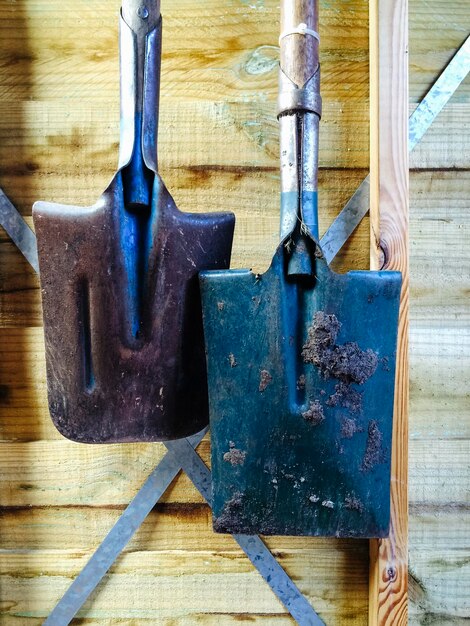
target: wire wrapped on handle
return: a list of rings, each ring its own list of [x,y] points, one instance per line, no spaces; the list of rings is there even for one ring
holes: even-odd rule
[[[318,4],[316,0],[282,0],[281,7],[280,65],[282,70],[291,81],[299,88],[303,87],[314,75],[318,66],[319,60],[318,13]],[[306,27],[300,29],[301,25]]]

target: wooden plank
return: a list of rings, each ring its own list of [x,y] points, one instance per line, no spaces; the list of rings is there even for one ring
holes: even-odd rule
[[[20,548],[31,553],[37,550],[74,551],[88,552],[97,546],[118,518],[124,505],[106,506],[51,506],[4,509],[0,518],[3,549],[15,552]],[[240,549],[230,536],[213,532],[211,514],[207,505],[191,503],[163,503],[156,506],[124,551],[131,552],[147,550],[189,550],[193,552],[208,550],[240,553]],[[320,562],[326,559],[328,554],[337,553],[338,557],[357,562],[365,555],[367,561],[367,542],[325,538],[279,537],[265,537],[266,544],[277,554],[295,553],[304,549],[312,553],[318,553]],[[312,566],[312,577],[317,570],[319,577],[323,574]],[[364,568],[367,569],[367,563],[363,562]]]
[[[117,620],[132,618],[137,625],[141,620],[153,618],[155,623],[176,618],[200,619],[203,624],[205,614],[229,614],[244,616],[251,621],[257,621],[257,615],[274,616],[285,615],[286,611],[243,554],[206,551],[194,552],[155,552],[147,550],[123,555],[84,608],[79,613],[80,617]],[[10,554],[8,560],[0,555],[0,565],[5,573],[3,589],[7,615],[23,617],[45,617],[51,605],[59,599],[86,561],[86,555],[72,552],[39,551],[27,554]],[[367,573],[360,558],[353,564],[346,558],[331,560],[331,555],[326,552],[318,562],[325,574],[323,581],[313,575],[312,554],[304,550],[294,555],[277,555],[282,564],[297,581],[309,600],[315,603],[328,623],[346,623],[356,626],[364,623],[362,617],[366,609],[360,591],[367,583]],[[351,594],[350,604],[338,598],[335,585],[339,572],[345,567],[351,567],[351,582],[356,592]],[[139,584],[135,584],[137,573]]]
[[[391,3],[386,0],[375,0],[370,3],[371,112],[371,264],[373,269],[379,268],[401,270],[403,277],[403,285],[399,319],[392,460],[391,505],[391,523],[389,539],[371,541],[370,557],[369,626],[404,626],[408,621],[408,552],[407,548],[408,512],[407,482],[408,476],[408,300],[409,296],[408,273],[408,68],[407,54],[408,36],[408,1],[401,0]]]
[[[164,454],[163,446],[156,444],[135,444],[104,446],[89,446],[70,442],[63,439],[56,441],[41,441],[25,443],[3,443],[0,471],[0,487],[2,491],[2,503],[3,507],[54,506],[122,506],[128,502]],[[412,463],[413,473],[410,482],[414,490],[414,501],[433,503],[437,506],[444,506],[446,502],[464,503],[467,496],[468,471],[466,462],[469,452],[468,440],[455,439],[435,441],[431,447],[426,439],[412,441],[413,457]],[[164,498],[163,502],[193,503],[202,501],[189,479],[183,474],[170,488]],[[206,439],[200,446],[201,457],[208,463],[210,455],[209,443]],[[446,484],[445,490],[435,488],[436,482]]]
[[[468,35],[468,0],[453,0],[451,10],[449,10],[449,3],[445,0],[413,0],[410,4],[409,23],[410,39],[410,101],[416,103],[422,98],[429,87],[435,80],[442,69],[448,63],[459,46]],[[468,80],[460,87],[456,96],[457,101],[468,100],[470,93],[470,84]]]
[[[454,473],[469,481],[468,456],[470,452],[468,410],[469,349],[468,322],[470,318],[469,287],[470,266],[468,244],[470,185],[467,171],[432,171],[428,183],[421,191],[422,202],[417,205],[412,196],[410,233],[411,245],[411,348],[410,511],[409,561],[410,625],[435,624],[442,626],[461,626],[468,621],[470,602],[469,594],[470,584],[468,537],[470,503],[468,491],[457,494],[452,490]],[[410,24],[412,31],[410,67],[410,93],[413,103],[418,100],[468,34],[468,2],[454,1],[450,13],[448,3],[440,1],[413,0]],[[461,131],[468,125],[468,104],[470,100],[470,82],[467,78],[411,157],[411,167],[443,167],[443,161],[435,157],[434,148],[438,141],[450,157],[448,165],[469,170],[470,151],[466,142],[469,134]],[[448,475],[445,469],[455,444],[467,457]],[[429,487],[429,478],[424,477],[426,465],[434,468],[434,489]],[[439,189],[448,189],[448,202],[439,201]],[[437,503],[433,492],[440,489],[445,493],[443,500]],[[435,249],[442,258],[434,265],[432,257]],[[412,173],[412,189],[422,175]],[[427,441],[427,450],[422,449],[417,440]],[[417,461],[417,448],[426,455]]]
[[[195,98],[216,101],[221,93],[244,101],[247,92],[259,92],[259,83],[268,80],[273,98],[277,95],[276,67],[279,30],[279,5],[273,0],[266,0],[257,6],[246,3],[205,1],[203,7],[189,0],[161,3],[164,22],[163,46],[163,74],[169,77],[162,86],[163,95],[184,100]],[[111,102],[118,89],[117,42],[118,20],[118,4],[105,0],[97,7],[84,0],[76,0],[68,12],[63,12],[60,0],[29,1],[27,9],[12,8],[3,0],[4,7],[2,23],[5,52],[8,62],[16,67],[8,70],[0,95],[8,96],[15,87],[23,100],[28,98],[30,88],[40,89],[41,96],[50,100],[64,97],[89,96]],[[344,21],[342,13],[325,1],[322,7],[322,22],[325,70],[334,62],[341,64],[345,81],[339,88],[344,95],[360,86],[363,96],[367,94],[368,43],[367,38],[367,3],[362,0],[352,0],[347,8],[348,22]],[[34,74],[29,68],[36,64]],[[24,45],[18,48],[18,41]]]
[[[217,612],[224,619],[224,610],[239,611],[250,615],[250,621],[257,621],[266,598],[265,585],[260,576],[252,574],[253,569],[233,540],[227,536],[211,533],[209,507],[164,507],[152,513],[104,583],[109,602],[94,598],[88,605],[92,609],[85,615],[108,617],[118,610],[122,618],[132,615],[139,620],[153,614],[160,624],[164,614],[160,601],[153,599],[148,582],[150,576],[154,577],[153,595],[165,593],[171,600],[173,610],[187,612],[194,610],[194,584],[204,584],[204,608],[201,612],[201,623],[206,612]],[[0,520],[0,527],[6,546],[11,546],[4,558],[0,554],[0,570],[3,575],[7,614],[22,614],[28,610],[24,603],[31,602],[31,612],[54,604],[68,581],[77,574],[97,541],[120,513],[116,509],[44,508],[5,513]],[[367,542],[275,537],[266,540],[276,556],[308,597],[322,612],[328,622],[363,625],[367,599]],[[338,603],[335,598],[339,575],[346,568],[352,581]],[[130,587],[125,599],[121,596],[124,583]],[[236,600],[227,602],[226,593],[238,595]],[[255,606],[255,600],[259,590],[262,604]],[[274,616],[274,610],[284,611],[280,608],[269,610],[268,614]],[[21,551],[14,550],[17,545],[22,545]],[[38,593],[45,596],[38,602]],[[350,592],[353,598],[345,600]]]
[[[65,202],[93,202],[108,182],[117,165],[119,105],[117,91],[114,103],[90,101],[86,108],[82,100],[34,101],[18,104],[0,101],[0,167],[6,182],[13,175],[24,175],[30,187],[34,185],[34,198],[46,196],[58,201],[56,182],[72,177],[69,181],[68,197],[60,197]],[[214,102],[209,100],[176,102],[161,95],[159,138],[160,165],[163,169],[179,166],[223,166],[230,167],[244,165],[278,168],[278,128],[275,99],[268,93],[262,92],[262,101],[249,97],[241,102],[220,99]],[[368,111],[364,97],[325,103],[321,145],[321,167],[367,168],[368,150]],[[334,75],[332,89],[336,88],[343,75],[338,71],[339,76]],[[79,167],[83,167],[78,181],[76,175]],[[7,193],[12,191],[4,184]]]
[[[159,619],[158,626],[201,626],[202,623],[206,626],[239,626],[240,622],[249,621],[253,617],[259,626],[292,626],[292,620],[291,616],[270,614],[262,615],[258,614],[247,616],[247,614],[231,614],[224,612],[218,612],[213,614],[199,613],[177,617]],[[84,617],[74,619],[72,626],[113,626],[117,624],[121,626],[155,626],[155,617],[146,618],[140,617],[136,619],[132,617],[121,619],[116,619],[107,617],[101,618]],[[9,616],[5,614],[2,618],[2,626],[42,626],[44,618]]]
[[[454,440],[464,442],[470,438],[468,381],[470,377],[470,332],[462,319],[460,329],[455,321],[450,327],[438,327],[437,323],[431,323],[423,328],[416,324],[412,325],[410,335],[412,346],[410,353],[411,373],[411,408],[413,415],[411,430],[411,443],[417,440],[436,441],[436,449],[439,449],[440,440],[450,441]]]
[[[410,565],[410,597],[413,601],[411,612],[411,624],[434,624],[454,626],[468,624],[468,617],[470,605],[470,562],[468,549],[463,552],[449,546],[438,556],[429,549],[416,554],[412,567]],[[459,584],[455,584],[456,579],[460,580]]]
[[[441,328],[455,329],[455,336],[448,335],[442,347],[447,346],[444,357],[447,363],[439,368],[440,375],[450,382],[454,374],[458,380],[461,368],[451,367],[449,349],[452,343],[459,352],[457,334],[468,328],[470,317],[468,295],[470,287],[470,250],[468,244],[470,233],[470,171],[430,171],[411,174],[411,202],[410,238],[411,258],[410,315],[412,332],[420,330],[420,337],[416,339],[422,347],[423,332],[428,329],[428,345],[434,344],[431,357],[433,365],[426,374],[414,376],[414,364],[412,375],[430,392],[429,377],[435,378],[436,359],[440,349],[440,343],[436,339],[436,331]],[[416,346],[413,338],[411,355],[414,360],[415,348],[419,350],[423,365],[425,355],[421,346]],[[470,158],[470,149],[466,157]]]
[[[420,169],[442,169],[446,170],[457,169],[470,169],[470,139],[469,134],[461,131],[470,123],[470,95],[467,103],[454,102],[460,94],[458,90],[449,103],[436,119],[421,141],[410,155],[410,166],[413,170]],[[468,76],[465,82],[470,82]],[[448,138],[452,137],[451,143]]]
[[[440,567],[445,569],[445,559],[441,557],[454,551],[464,556],[468,555],[468,524],[462,523],[463,519],[468,513],[468,506],[437,506],[433,503],[413,503],[413,493],[410,493],[410,552],[413,556],[410,566],[414,568],[414,555],[418,557],[426,551],[431,559],[441,560]],[[459,579],[459,584],[455,585],[456,589],[465,589],[470,590],[470,580]]]
[[[409,562],[410,626],[418,626],[425,623],[446,626],[462,626],[467,622],[470,604],[470,552],[468,548],[468,533],[470,513],[470,492],[453,490],[455,475],[462,484],[469,483],[470,436],[468,382],[470,374],[470,336],[468,330],[470,315],[470,254],[468,249],[470,180],[468,171],[428,172],[428,184],[421,189],[419,205],[412,200],[410,232],[411,254],[410,367],[411,371],[410,436],[410,493]],[[451,124],[448,129],[450,141],[458,143],[460,134]],[[461,460],[449,471],[456,446]],[[412,189],[421,178],[425,173],[412,173]],[[439,260],[433,264],[434,250],[438,251]],[[432,487],[426,468],[432,468]],[[442,194],[438,190],[448,189],[448,199]],[[435,498],[436,491],[442,491],[443,498]],[[463,157],[468,163],[469,151]]]
[[[410,492],[410,624],[416,625],[424,623],[455,626],[467,623],[470,604],[470,552],[468,546],[468,527],[469,505],[468,495],[462,504],[448,502],[438,508],[431,502],[413,502],[414,495],[411,487]]]

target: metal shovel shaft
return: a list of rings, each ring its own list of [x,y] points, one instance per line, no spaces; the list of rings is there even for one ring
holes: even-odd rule
[[[290,275],[311,275],[312,269],[310,257],[302,236],[307,229],[316,240],[319,236],[318,219],[318,153],[319,123],[321,114],[318,17],[317,3],[310,1],[295,2],[287,0],[281,4],[281,24],[278,114],[280,129],[281,199],[281,239],[297,231],[288,242],[293,248],[288,271]]]
[[[134,0],[125,0],[122,4],[120,26],[121,105],[121,135],[119,161],[119,169],[124,168],[123,173],[126,205],[130,207],[149,207],[151,199],[153,176],[152,172],[157,172],[157,145],[161,44],[161,19],[159,2],[150,2],[145,5]]]
[[[318,217],[317,200],[318,178],[318,152],[319,120],[321,116],[321,99],[319,89],[320,79],[319,66],[318,11],[317,2],[285,0],[281,5],[280,61],[278,111],[280,127],[281,196],[283,200],[281,208],[281,240],[293,231],[297,222],[304,224],[318,239]]]

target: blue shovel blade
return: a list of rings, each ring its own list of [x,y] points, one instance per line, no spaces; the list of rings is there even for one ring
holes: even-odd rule
[[[331,270],[319,253],[313,260],[314,278],[300,281],[288,275],[285,242],[281,243],[267,272],[260,276],[248,271],[206,271],[200,277],[208,373],[212,460],[214,529],[220,532],[351,537],[382,537],[388,534],[390,511],[390,474],[396,345],[401,281],[400,272],[378,271],[355,271],[339,275]]]

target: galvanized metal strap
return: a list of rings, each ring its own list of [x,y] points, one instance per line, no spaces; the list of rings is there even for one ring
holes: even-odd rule
[[[64,626],[70,622],[91,594],[158,501],[182,468],[172,453],[167,453],[153,471],[92,556],[63,596],[44,623],[44,626]],[[187,439],[187,445],[193,450],[201,441],[208,429]]]
[[[421,140],[437,116],[442,110],[470,71],[470,37],[469,35],[462,45],[418,106],[409,119],[409,150],[412,151]],[[327,231],[321,240],[321,245],[326,259],[329,264],[346,242],[369,210],[370,200],[370,179],[368,175],[362,182]]]
[[[33,232],[24,219],[11,202],[2,189],[0,189],[0,224],[4,229],[20,251],[33,268],[36,273],[39,273],[39,267],[36,238]]]
[[[42,626],[64,626],[69,624],[91,594],[160,498],[181,469],[185,471],[198,490],[210,506],[211,502],[211,473],[195,450],[208,429],[189,438],[165,443],[168,452],[152,473],[93,555],[45,621]],[[323,622],[259,537],[254,536],[237,535],[233,537],[296,621],[300,626],[325,626]]]
[[[442,110],[469,72],[470,66],[470,34],[455,55],[429,91],[410,117],[409,124],[409,150],[412,151],[420,141],[433,122],[436,117]]]
[[[155,469],[82,571],[45,622],[49,626],[62,626],[68,624],[98,584],[178,472],[183,467],[203,496],[210,502],[210,473],[193,448],[202,439],[202,433],[191,438],[165,444],[169,452]],[[235,539],[298,623],[307,626],[324,624],[259,538],[237,535]],[[470,70],[469,54],[470,38],[469,36],[436,83],[410,118],[410,150],[414,148]],[[331,262],[369,209],[369,176],[362,183],[325,234],[321,241],[327,260]],[[37,273],[38,267],[35,237],[30,228],[4,193],[0,189],[0,223]]]
[[[258,536],[238,535],[233,535],[233,537],[268,584],[276,595],[299,625],[304,626],[324,626],[324,623],[316,613],[310,604]],[[185,439],[165,442],[166,449],[170,450],[210,507],[212,503],[211,473],[197,453],[191,447]]]

